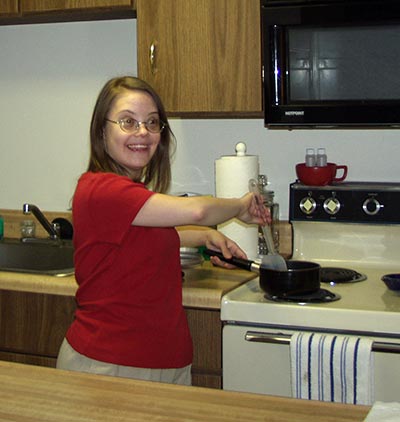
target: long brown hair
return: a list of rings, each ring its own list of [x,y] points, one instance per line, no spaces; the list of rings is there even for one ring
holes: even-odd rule
[[[130,76],[124,76],[111,79],[104,86],[100,92],[96,102],[92,117],[90,128],[90,143],[91,149],[88,167],[87,171],[98,172],[110,172],[126,176],[129,176],[128,171],[107,154],[105,147],[104,136],[105,125],[107,116],[113,101],[117,96],[127,90],[137,90],[144,91],[152,97],[157,107],[160,119],[167,125],[160,134],[161,138],[155,153],[149,163],[143,170],[141,175],[136,182],[140,181],[155,191],[163,193],[167,192],[170,186],[171,180],[171,157],[174,151],[175,145],[175,137],[169,127],[166,113],[164,107],[160,98],[153,88],[146,82],[138,78]]]

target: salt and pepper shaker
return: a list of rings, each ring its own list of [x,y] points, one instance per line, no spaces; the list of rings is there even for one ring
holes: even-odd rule
[[[313,167],[317,166],[319,167],[323,167],[327,165],[327,157],[325,148],[318,148],[316,154],[314,148],[307,148],[306,151],[305,159],[305,163],[306,167]]]
[[[319,167],[323,167],[327,166],[327,157],[325,148],[318,148],[317,153],[316,161],[316,165]]]
[[[315,149],[313,148],[307,148],[306,150],[305,163],[306,167],[312,167],[316,166],[316,158]]]

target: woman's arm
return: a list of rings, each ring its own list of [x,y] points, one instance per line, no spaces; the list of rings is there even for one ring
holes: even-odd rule
[[[148,199],[136,216],[132,224],[139,226],[164,227],[171,227],[187,225],[213,226],[228,220],[232,218],[236,218],[247,224],[264,224],[265,221],[270,219],[269,212],[266,208],[257,206],[257,201],[263,202],[261,196],[253,193],[249,193],[240,198],[231,198],[227,199],[204,196],[192,197],[178,197],[156,193]]]
[[[224,256],[224,257],[229,259],[233,256],[246,259],[247,257],[246,253],[233,241],[218,231],[207,227],[200,227],[186,226],[186,227],[177,227],[178,234],[181,242],[181,246],[191,247],[206,246],[207,248],[220,251]],[[222,261],[218,258],[214,256],[209,258],[213,264],[227,268],[237,268],[232,265]]]
[[[207,238],[207,233],[212,230],[211,228],[202,226],[180,226],[176,227],[180,240],[181,247],[197,248],[206,244]]]

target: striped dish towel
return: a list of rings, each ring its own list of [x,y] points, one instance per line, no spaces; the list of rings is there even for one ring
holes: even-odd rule
[[[371,353],[373,340],[369,338],[361,338],[354,336],[344,336],[302,332],[298,332],[292,335],[290,344],[292,396],[298,398],[334,402],[371,405],[374,400],[373,386],[374,382],[374,373],[373,354]]]

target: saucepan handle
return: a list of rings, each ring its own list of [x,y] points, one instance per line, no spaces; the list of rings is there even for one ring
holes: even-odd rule
[[[216,256],[222,260],[223,261],[229,263],[238,267],[249,271],[253,271],[252,264],[254,264],[254,261],[250,260],[248,260],[236,257],[233,257],[230,259],[225,258],[221,252],[215,251],[210,249],[206,249],[203,251],[206,255],[211,256]]]

